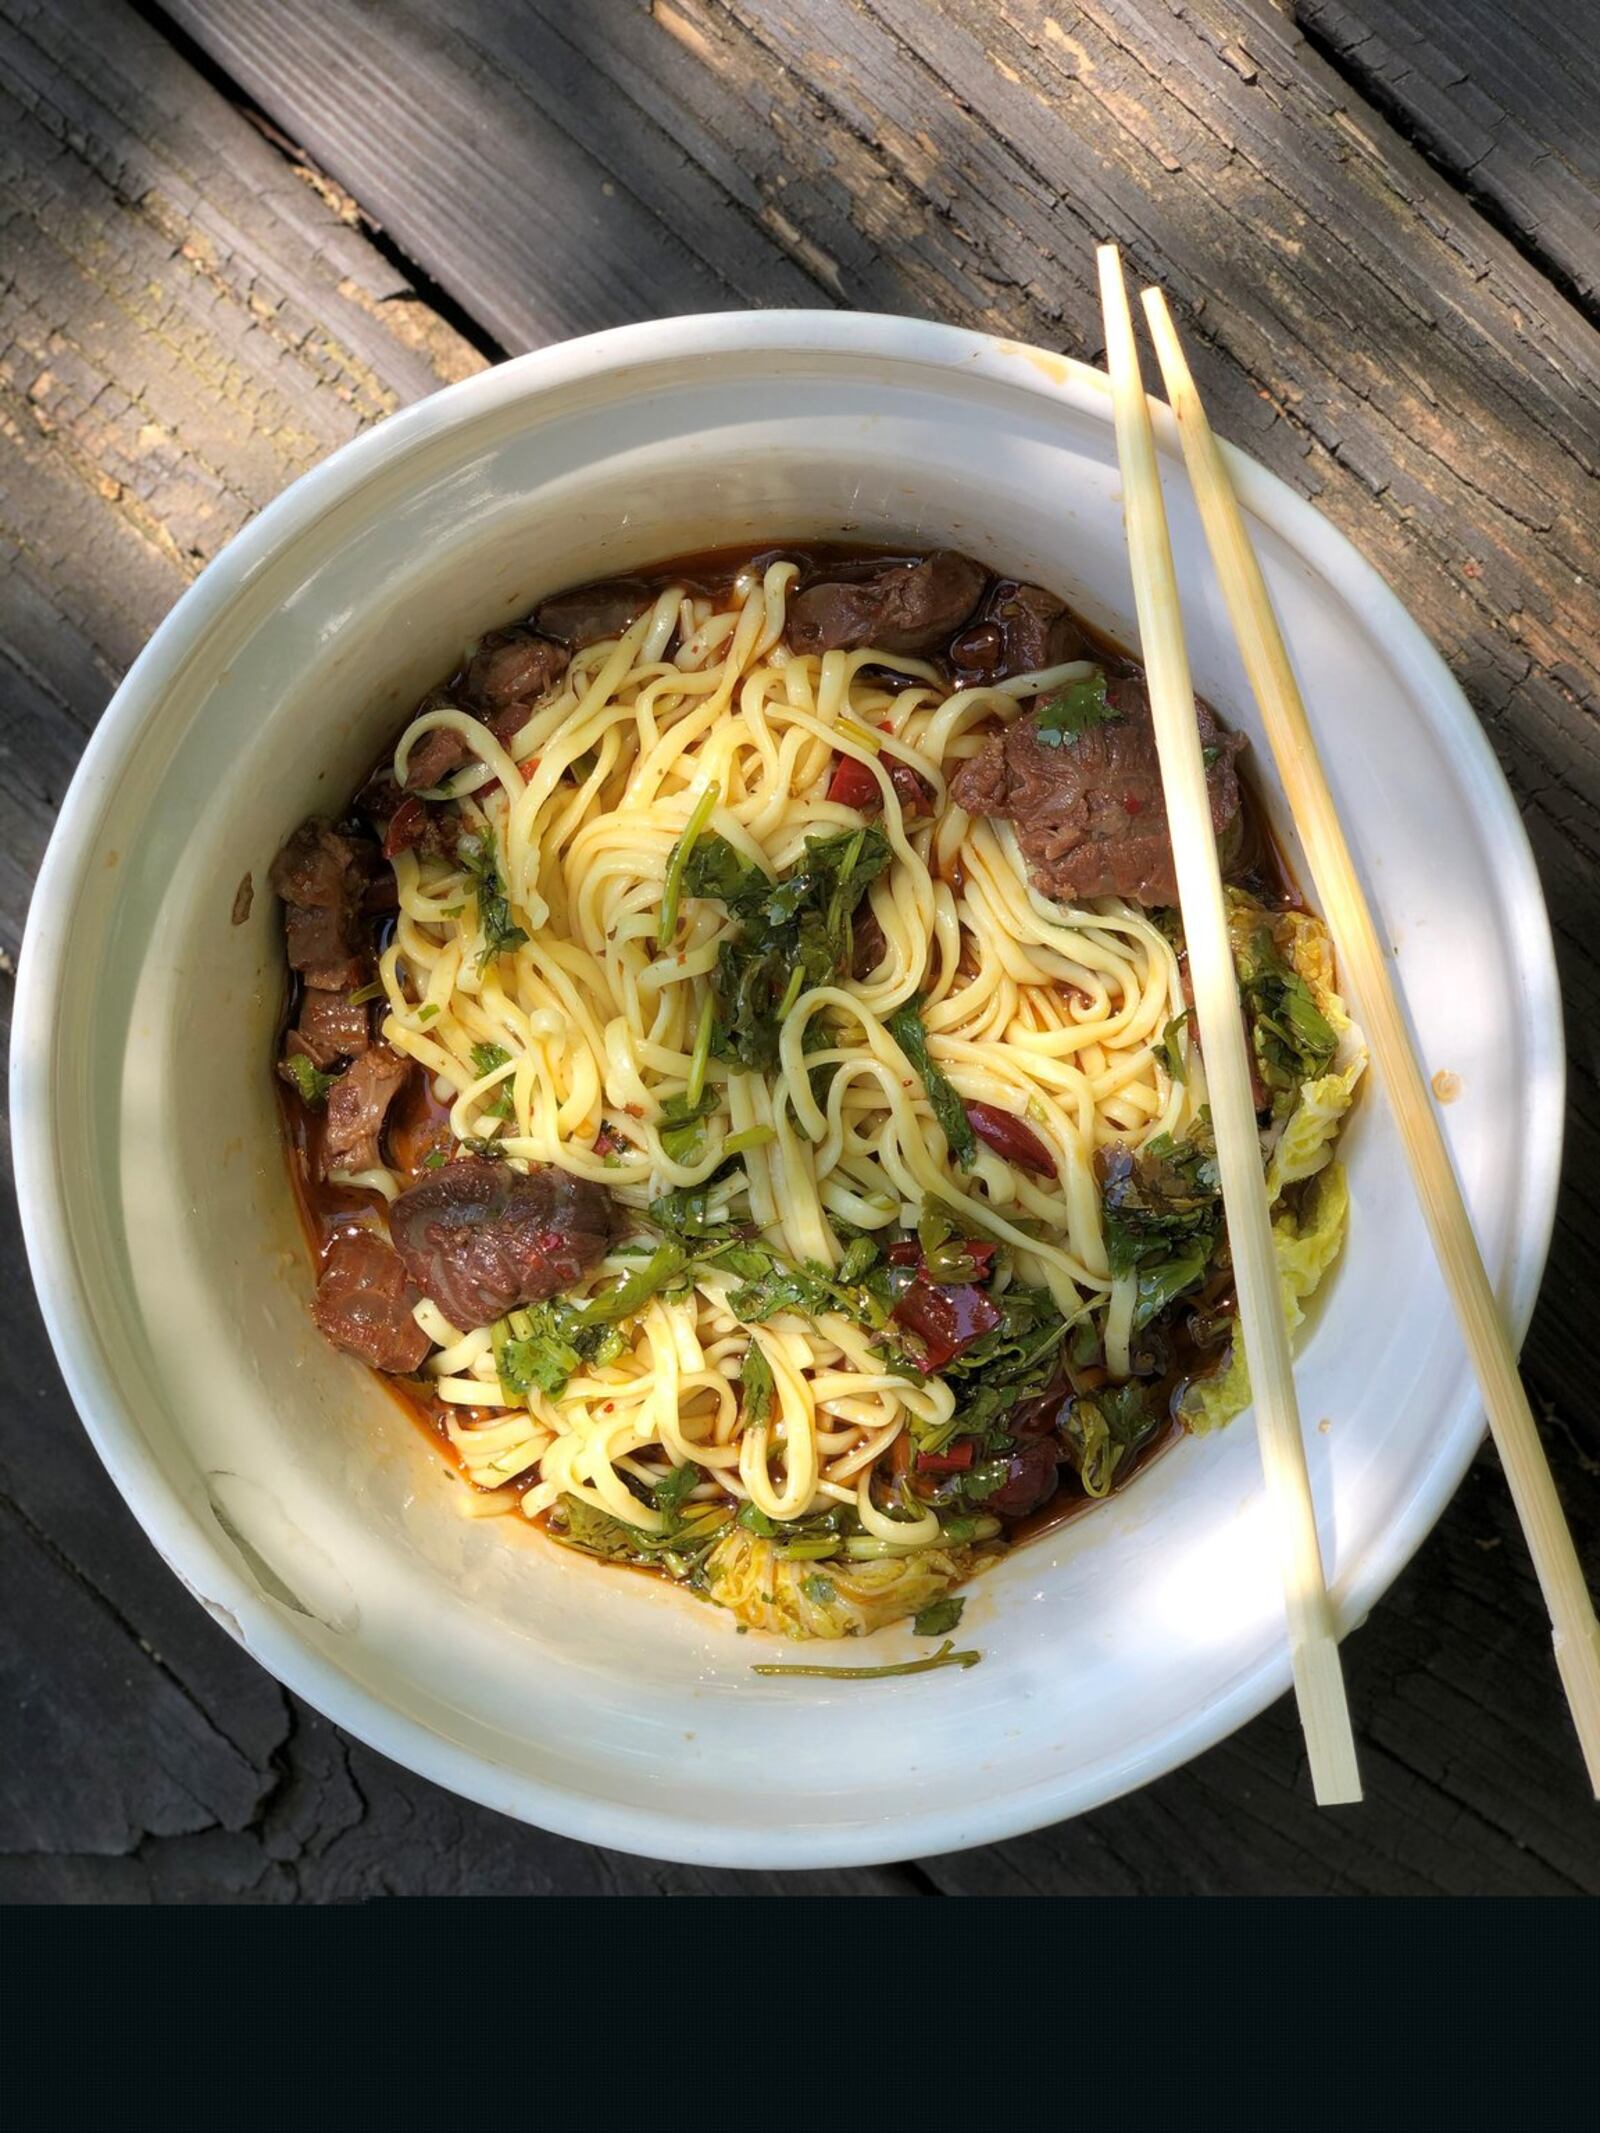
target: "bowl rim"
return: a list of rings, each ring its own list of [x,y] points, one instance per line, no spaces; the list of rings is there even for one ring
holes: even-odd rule
[[[878,312],[758,311],[693,315],[614,328],[520,356],[448,387],[380,421],[301,476],[236,535],[172,608],[114,693],[71,780],[34,889],[19,962],[10,1079],[17,1190],[28,1257],[42,1313],[74,1407],[101,1460],[150,1541],[192,1595],[281,1683],[374,1749],[464,1797],[569,1838],[681,1863],[769,1869],[879,1865],[1003,1840],[1090,1809],[1168,1772],[1258,1714],[1291,1684],[1287,1644],[1269,1651],[1232,1691],[1120,1766],[1111,1789],[1077,1772],[950,1808],[846,1826],[765,1828],[700,1821],[602,1798],[513,1771],[399,1711],[306,1639],[225,1553],[151,1456],[122,1399],[86,1307],[60,1179],[56,1058],[61,980],[92,831],[170,677],[199,652],[237,594],[317,521],[422,444],[513,402],[608,374],[625,390],[628,373],[689,357],[877,358],[902,370],[969,375],[1040,395],[1110,424],[1110,387],[1105,374],[1074,359],[996,335]],[[1245,453],[1223,446],[1245,510],[1280,535],[1383,640],[1390,659],[1441,734],[1481,817],[1496,834],[1501,889],[1535,1055],[1556,1096],[1565,1099],[1565,1052],[1551,926],[1526,832],[1488,739],[1446,663],[1383,580],[1321,512]],[[1339,1602],[1341,1633],[1357,1625],[1404,1568],[1465,1474],[1483,1433],[1482,1415],[1470,1394],[1439,1438],[1409,1500],[1368,1548]],[[1519,1340],[1531,1316],[1553,1231],[1565,1102],[1556,1101],[1528,1120],[1528,1155],[1515,1237],[1514,1325]],[[1151,400],[1163,456],[1177,455],[1177,428],[1165,404]]]

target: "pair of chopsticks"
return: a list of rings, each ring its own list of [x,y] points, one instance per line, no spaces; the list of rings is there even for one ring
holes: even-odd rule
[[[1361,1787],[1319,1542],[1284,1319],[1217,853],[1151,421],[1117,247],[1101,245],[1097,257],[1135,599],[1207,1076],[1219,1171],[1271,1513],[1278,1542],[1295,1688],[1317,1803],[1357,1801]],[[1294,822],[1409,1162],[1421,1207],[1472,1362],[1552,1624],[1555,1656],[1592,1786],[1600,1798],[1600,1630],[1532,1413],[1386,959],[1345,838],[1278,623],[1224,463],[1160,289],[1145,288],[1142,300],[1216,572]]]

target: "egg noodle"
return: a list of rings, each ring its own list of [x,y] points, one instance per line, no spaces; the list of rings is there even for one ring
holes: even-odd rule
[[[944,1211],[956,1236],[997,1242],[1012,1280],[1046,1288],[1067,1320],[1093,1319],[1112,1376],[1126,1375],[1136,1281],[1109,1274],[1094,1157],[1101,1146],[1184,1132],[1205,1099],[1198,1058],[1180,1033],[1178,1081],[1158,1049],[1183,1000],[1173,944],[1140,908],[1114,900],[1059,906],[1032,892],[1008,827],[970,818],[946,799],[949,776],[996,718],[1093,669],[1073,664],[952,693],[931,664],[864,650],[797,657],[782,643],[792,561],[739,576],[726,606],[667,588],[622,636],[584,649],[507,749],[469,712],[434,700],[399,739],[395,775],[429,728],[456,731],[475,758],[442,789],[496,856],[520,943],[493,953],[481,881],[457,864],[408,850],[394,858],[399,919],[381,962],[387,1042],[426,1069],[458,1140],[491,1144],[512,1165],[551,1164],[600,1183],[640,1220],[657,1195],[710,1182],[711,1209],[796,1262],[837,1269],[849,1237],[915,1225],[927,1205]],[[935,1425],[953,1412],[950,1386],[901,1376],[850,1315],[779,1313],[758,1328],[774,1391],[758,1424],[743,1421],[739,1382],[754,1333],[729,1307],[736,1276],[698,1263],[621,1327],[610,1361],[581,1364],[559,1397],[502,1383],[491,1327],[463,1333],[426,1300],[415,1315],[438,1349],[426,1367],[477,1510],[541,1514],[565,1496],[650,1534],[666,1524],[648,1494],[686,1461],[699,1470],[690,1504],[752,1505],[775,1522],[849,1505],[865,1537],[901,1550],[939,1541],[935,1512],[893,1486],[893,1445],[910,1424]],[[877,783],[892,861],[867,892],[883,945],[875,967],[791,998],[774,1072],[742,1071],[704,1053],[719,946],[738,926],[722,901],[685,895],[670,943],[660,940],[669,861],[686,833],[717,836],[775,879],[805,857],[806,839],[861,828],[862,815],[825,797],[839,756],[855,757]],[[1056,1162],[1054,1178],[1032,1175],[981,1144],[967,1169],[954,1162],[919,1073],[886,1024],[896,1009],[918,998],[930,1056],[962,1098],[1019,1113]],[[663,1145],[664,1105],[712,1093],[692,1161]],[[933,805],[906,815],[888,766],[897,760],[921,776]],[[583,1286],[594,1295],[640,1264],[624,1241]],[[392,1199],[404,1180],[381,1169],[352,1179]]]

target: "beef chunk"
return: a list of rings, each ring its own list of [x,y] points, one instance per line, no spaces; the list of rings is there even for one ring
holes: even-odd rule
[[[368,1231],[343,1234],[335,1240],[312,1302],[312,1314],[320,1330],[335,1345],[383,1372],[409,1374],[419,1369],[432,1344],[412,1316],[418,1296],[394,1250]]]
[[[657,595],[649,582],[641,578],[624,576],[586,584],[555,594],[538,605],[532,618],[538,630],[574,651],[620,636]]]
[[[990,686],[1002,680],[1093,656],[1086,637],[1063,601],[1037,585],[1001,580],[994,585],[975,619],[952,640],[948,654],[958,687]]]
[[[481,640],[469,663],[460,689],[461,706],[480,718],[504,745],[509,745],[524,726],[535,705],[563,675],[571,657],[566,647],[522,626],[492,632]],[[421,736],[408,758],[405,785],[410,794],[434,788],[472,758],[468,741],[455,730],[438,727]],[[457,702],[448,690],[436,690],[423,700],[414,716]]]
[[[333,992],[358,988],[368,973],[370,929],[365,922],[363,905],[375,875],[378,855],[373,844],[312,819],[300,827],[277,856],[270,871],[271,886],[284,901],[286,945],[290,965],[302,974],[308,986]]]
[[[533,705],[553,688],[565,673],[571,657],[568,647],[524,627],[494,631],[481,640],[465,672],[465,692],[474,710],[484,717],[503,740],[515,736]],[[508,715],[520,713],[513,725]]]
[[[524,1176],[498,1160],[461,1160],[431,1173],[400,1195],[390,1208],[391,1235],[409,1274],[457,1327],[466,1331],[495,1321],[511,1310],[544,1299],[575,1284],[602,1259],[612,1236],[612,1205],[603,1188],[551,1166],[538,1166]]]
[[[372,1046],[329,1088],[327,1099],[327,1125],[323,1151],[324,1175],[337,1171],[357,1172],[377,1167],[382,1161],[379,1138],[389,1106],[411,1072],[410,1062],[383,1043]]]
[[[468,759],[471,751],[458,733],[448,728],[435,728],[422,735],[413,746],[407,759],[404,787],[407,792],[418,792],[438,786]],[[454,701],[447,690],[433,690],[417,705],[413,718],[435,710],[453,707]]]
[[[981,565],[951,551],[937,551],[918,560],[892,559],[844,566],[809,584],[790,601],[785,632],[790,649],[799,654],[867,647],[909,655],[938,651],[974,611],[987,577]]]
[[[320,1071],[327,1071],[341,1060],[358,1059],[368,1048],[370,1037],[368,1005],[352,1005],[349,993],[306,987],[295,1026],[286,1038],[286,1056],[303,1055]]]
[[[427,802],[402,790],[387,763],[372,775],[357,797],[356,806],[374,825],[380,837],[383,858],[392,859],[403,851],[415,849],[427,856],[452,859],[460,831],[460,811],[453,802]]]
[[[1107,699],[1118,717],[1053,746],[1041,741],[1036,715],[1017,719],[959,770],[951,784],[952,798],[970,813],[1010,818],[1034,885],[1045,896],[1065,900],[1117,895],[1150,907],[1176,904],[1178,893],[1149,700],[1142,679],[1130,677],[1108,683]],[[1214,831],[1223,838],[1240,811],[1240,793],[1234,759],[1244,740],[1221,730],[1208,706],[1196,704],[1201,740],[1211,756],[1208,777]]]

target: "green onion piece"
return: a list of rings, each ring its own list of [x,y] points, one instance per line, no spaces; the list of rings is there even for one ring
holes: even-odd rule
[[[774,1551],[779,1558],[787,1560],[822,1560],[836,1553],[839,1545],[837,1535],[822,1535],[814,1537],[797,1539],[780,1546]]]
[[[381,981],[375,980],[348,995],[348,1005],[359,1006],[385,997],[385,987]]]
[[[982,1655],[976,1650],[956,1651],[948,1638],[936,1653],[925,1658],[877,1667],[843,1667],[801,1664],[769,1664],[753,1666],[752,1671],[765,1676],[786,1675],[859,1680],[880,1679],[920,1674],[946,1666],[969,1668],[979,1663]]]
[[[838,719],[836,730],[840,735],[846,737],[875,755],[882,751],[882,737],[848,716],[843,716]]]
[[[771,1125],[759,1124],[732,1134],[724,1142],[724,1154],[730,1156],[737,1155],[769,1145],[777,1139],[776,1130]]]
[[[700,1105],[710,1053],[715,1009],[714,996],[708,988],[702,1004],[685,1093],[687,1107],[692,1110]]]
[[[685,866],[697,840],[709,822],[720,797],[718,781],[711,781],[695,804],[682,835],[670,853],[665,876],[657,940],[662,947],[669,945],[675,932]]]
[[[441,1010],[437,1002],[428,1002],[419,1009],[417,1017],[419,1023],[429,1022],[436,1018]]]

